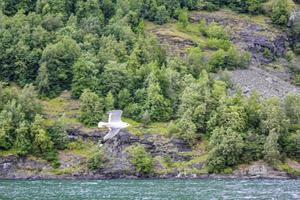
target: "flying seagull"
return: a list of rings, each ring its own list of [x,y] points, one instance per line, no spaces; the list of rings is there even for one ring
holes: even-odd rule
[[[128,127],[129,125],[129,124],[122,121],[121,119],[122,113],[124,111],[120,110],[114,110],[112,111],[108,112],[109,116],[108,122],[100,122],[98,123],[98,127],[101,128],[105,127],[109,128],[109,133],[105,135],[102,142],[101,143],[103,144],[108,140],[112,138],[117,135],[120,131],[120,130]]]

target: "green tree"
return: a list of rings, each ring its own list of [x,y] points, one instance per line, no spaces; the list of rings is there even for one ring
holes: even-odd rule
[[[212,70],[213,71],[215,72],[224,68],[225,68],[226,64],[225,66],[225,51],[221,49],[213,53],[209,61],[209,63],[208,63]]]
[[[36,94],[35,87],[31,84],[29,85],[25,85],[21,91],[18,97],[18,103],[20,104],[21,108],[21,112],[23,112],[25,116],[24,116],[26,120],[33,121],[33,118],[34,120],[36,114],[41,114],[42,110],[42,106],[40,102],[37,97],[37,92]]]
[[[96,64],[98,59],[94,58],[91,54],[85,54],[79,58],[73,66],[73,70],[72,91],[72,96],[76,98],[79,98],[82,93],[84,89],[89,89],[92,91],[96,91],[99,87],[99,76],[98,78],[99,73],[99,69],[100,67]]]
[[[248,124],[247,122],[248,126],[249,126],[254,128],[259,127],[260,119],[260,112],[261,106],[260,97],[256,91],[255,91],[253,92],[252,92],[248,100],[247,101],[245,108],[246,109]]]
[[[145,109],[149,111],[150,116],[153,121],[166,121],[170,119],[172,112],[172,110],[170,102],[168,99],[165,99],[162,93],[160,85],[154,77],[153,79],[149,81],[149,84],[147,90],[147,97],[146,102]]]
[[[143,114],[142,117],[141,121],[142,121],[144,127],[147,127],[145,126],[149,125],[150,121],[151,123],[151,118],[149,113],[147,109]]]
[[[300,124],[300,94],[289,94],[285,99],[284,104],[285,112],[288,118],[292,124]]]
[[[60,117],[60,118],[55,119],[53,125],[52,125],[48,128],[48,132],[52,142],[55,148],[61,150],[65,149],[66,145],[68,141],[68,138],[66,125],[64,119],[64,117]]]
[[[13,143],[13,138],[14,140],[13,133],[14,135],[13,128],[13,118],[12,113],[9,112],[5,110],[2,110],[1,114],[0,112],[0,148],[3,149],[9,149],[12,147]]]
[[[264,151],[263,151],[265,156],[265,160],[271,164],[276,164],[280,158],[280,155],[278,142],[279,136],[277,132],[276,133],[276,129],[272,129],[266,139],[266,141],[264,147]]]
[[[95,149],[89,157],[88,162],[88,168],[94,170],[100,169],[102,168],[105,161],[104,154],[102,150],[100,149]]]
[[[145,149],[143,145],[139,144],[134,146],[129,147],[128,151],[129,151],[131,157],[131,161],[134,166],[136,170],[140,175],[144,175],[153,173],[154,171],[154,162],[152,157]]]
[[[111,91],[109,91],[106,96],[105,99],[105,110],[108,111],[114,110],[114,109],[115,105],[114,107],[115,102],[114,97]]]
[[[275,132],[280,135],[286,133],[287,125],[289,124],[289,120],[287,119],[283,109],[280,104],[280,101],[276,98],[270,98],[272,99],[265,100],[262,105],[260,111],[260,120],[261,118],[260,128],[262,132],[268,136],[271,131]]]
[[[182,93],[180,99],[180,103],[178,112],[178,116],[184,116],[187,111],[189,110],[191,117],[192,123],[197,126],[195,127],[199,130],[203,130],[203,132],[206,128],[206,123],[207,117],[209,112],[208,103],[210,100],[210,96],[209,77],[206,71],[202,71],[201,75],[199,79],[200,80],[195,80],[186,87],[185,88]]]
[[[128,89],[124,88],[126,89],[121,90],[118,95],[118,102],[119,108],[123,109],[128,106],[129,106],[129,105],[132,101],[131,95]]]
[[[36,81],[37,85],[37,89],[40,95],[43,96],[48,96],[46,95],[50,93],[49,76],[49,74],[47,68],[45,64],[42,64],[40,68],[39,67],[38,75]]]
[[[168,11],[164,5],[160,5],[162,6],[158,6],[156,12],[155,21],[156,23],[161,25],[167,22],[169,18],[169,14]]]
[[[16,130],[16,134],[15,147],[17,148],[18,152],[19,155],[23,156],[27,155],[31,152],[32,146],[32,142],[30,132],[30,127],[28,123],[29,122],[23,121],[20,125],[18,129]]]
[[[80,121],[86,125],[89,126],[95,126],[102,118],[104,114],[104,108],[103,99],[96,94],[88,90],[85,90],[82,94],[80,98],[80,109],[81,113],[80,116]]]
[[[207,163],[208,168],[210,172],[222,172],[225,168],[234,166],[235,165],[240,161],[240,157],[241,157],[244,145],[243,140],[240,134],[229,128],[225,129],[222,127],[214,130],[210,140],[210,146],[211,150],[209,151],[209,155]]]
[[[183,28],[186,28],[189,22],[188,19],[188,11],[187,9],[184,9],[180,10],[180,12],[178,18],[179,22]]]
[[[195,124],[193,123],[192,112],[191,110],[186,110],[186,111],[180,119],[179,118],[178,125],[178,136],[184,140],[190,143],[190,144],[194,144],[197,137],[197,128]]]
[[[55,153],[53,143],[51,140],[51,139],[47,132],[45,126],[45,122],[41,115],[36,115],[34,121],[31,125],[30,132],[33,139],[32,144],[32,151],[35,155],[40,156],[50,161],[55,159]]]
[[[41,156],[44,158],[48,160],[51,160],[51,158],[50,156],[53,151],[53,143],[51,140],[51,139],[47,133],[44,129],[40,129],[36,130],[34,141],[33,140],[32,146],[34,154],[39,155],[37,156]]]
[[[290,4],[289,4],[287,0],[275,0],[272,9],[271,18],[274,24],[283,25],[287,25],[289,18],[291,10]]]
[[[288,136],[284,138],[283,143],[283,150],[287,155],[289,157],[298,160],[296,161],[300,161],[300,132],[299,130],[294,133],[289,134]]]
[[[47,95],[53,96],[58,94],[65,89],[69,89],[72,79],[72,66],[77,59],[80,53],[80,49],[77,43],[72,39],[66,37],[62,39],[57,43],[48,45],[45,50],[44,48],[43,54],[41,60],[41,64],[47,68],[49,75],[48,74],[49,82],[50,94]],[[38,77],[43,77],[44,75],[39,74]],[[40,70],[40,74],[44,71]],[[40,85],[39,81],[37,84]]]

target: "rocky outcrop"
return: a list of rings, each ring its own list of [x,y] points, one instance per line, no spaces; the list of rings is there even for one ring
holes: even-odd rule
[[[64,152],[60,152],[59,156],[61,164],[57,171],[51,167],[50,163],[34,158],[26,158],[13,155],[4,156],[0,157],[0,178],[3,179],[102,179],[125,178],[177,178],[181,179],[218,178],[290,178],[291,176],[284,172],[277,171],[262,161],[255,162],[249,165],[241,166],[231,174],[219,174],[197,173],[173,170],[166,173],[157,173],[146,176],[142,176],[136,173],[134,167],[130,161],[130,155],[126,149],[131,145],[138,143],[143,144],[147,150],[154,157],[161,157],[168,156],[174,161],[190,161],[192,158],[184,154],[192,151],[188,144],[178,139],[173,139],[165,138],[161,135],[149,134],[140,137],[127,132],[122,132],[120,135],[107,142],[103,147],[107,160],[103,168],[98,170],[89,170],[83,164],[87,162],[85,157]],[[69,131],[71,138],[77,137],[81,137],[80,139],[97,142],[96,138],[101,140],[103,133],[94,131],[88,132],[84,132],[78,129]],[[205,162],[200,162],[189,165],[191,169],[200,170],[205,166]],[[156,168],[165,168],[156,159]],[[72,171],[75,167],[78,170]]]
[[[233,12],[220,11],[218,12],[209,13],[207,12],[195,12],[190,15],[190,21],[195,23],[201,21],[203,19],[209,23],[216,22],[224,26],[228,32],[230,36],[231,41],[241,48],[251,52],[254,60],[260,64],[266,64],[272,62],[275,57],[279,57],[284,55],[287,49],[287,45],[289,41],[287,35],[283,32],[279,30],[267,25],[267,23],[261,24],[255,23],[248,19],[244,19],[239,16],[232,13]]]
[[[260,93],[263,98],[277,97],[281,100],[285,98],[288,93],[300,93],[300,88],[291,84],[290,82],[291,76],[290,71],[287,66],[289,65],[282,57],[283,57],[288,48],[288,44],[289,40],[287,35],[284,31],[274,28],[268,21],[263,23],[254,22],[248,18],[242,18],[238,15],[231,12],[223,11],[218,12],[211,13],[205,12],[195,12],[190,15],[190,21],[195,23],[204,20],[209,23],[216,22],[223,25],[228,32],[233,43],[239,47],[252,53],[252,62],[248,70],[240,70],[240,69],[232,71],[232,83],[240,88],[245,96],[249,96],[251,92],[255,90]],[[275,57],[277,59],[281,68],[280,70],[273,70],[268,68],[267,64],[272,63]]]
[[[240,166],[240,168],[234,171],[233,174],[234,175],[243,177],[256,178],[264,178],[283,179],[289,177],[287,173],[285,172],[280,171],[276,170],[268,165],[268,164],[262,161],[256,161],[258,162],[254,162],[250,165],[246,166]]]
[[[193,41],[187,38],[174,34],[172,31],[159,29],[154,29],[149,31],[154,34],[157,38],[160,43],[166,51],[168,55],[175,56],[184,57],[185,53],[186,53],[186,49],[197,46]]]
[[[242,91],[242,93],[246,96],[250,96],[251,92],[255,90],[261,94],[261,96],[265,98],[276,97],[280,98],[282,101],[286,96],[287,94],[292,93],[300,93],[300,88],[290,84],[290,83],[279,78],[263,70],[258,68],[252,67],[252,68],[244,70],[236,70],[231,72],[232,76],[231,75],[231,80],[233,84],[238,86]]]

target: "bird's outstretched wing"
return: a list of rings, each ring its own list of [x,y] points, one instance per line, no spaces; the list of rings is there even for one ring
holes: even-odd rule
[[[115,110],[110,112],[109,113],[109,118],[108,123],[114,123],[121,122],[122,110]]]
[[[122,129],[110,128],[110,132],[106,135],[104,136],[103,140],[106,141],[112,138],[117,135],[120,131]]]

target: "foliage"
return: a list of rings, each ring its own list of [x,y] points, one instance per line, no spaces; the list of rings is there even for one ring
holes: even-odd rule
[[[287,25],[289,18],[291,10],[291,8],[287,0],[275,0],[273,6],[271,16],[272,20],[274,24],[283,25]]]
[[[88,160],[88,168],[94,170],[100,169],[102,168],[105,161],[104,156],[104,154],[102,150],[100,149],[95,149],[91,154]]]
[[[244,145],[242,137],[236,132],[229,128],[226,129],[222,127],[220,128],[215,129],[212,135],[210,143],[211,150],[209,153],[208,162],[207,164],[210,172],[221,172],[226,169],[227,166],[232,166],[236,165],[239,161],[242,154],[243,147]]]
[[[48,130],[50,136],[54,146],[57,149],[62,150],[66,148],[66,144],[68,143],[68,138],[66,129],[66,125],[63,117],[62,117],[55,119],[53,124],[52,124]]]
[[[178,17],[178,18],[180,25],[184,28],[186,28],[189,22],[188,19],[188,11],[185,9],[182,10],[181,9]]]
[[[102,118],[104,114],[104,110],[103,99],[100,97],[95,93],[88,90],[85,90],[82,94],[80,98],[80,112],[81,110],[80,120],[81,122],[88,126],[95,126]]]
[[[150,174],[154,172],[154,163],[153,159],[150,154],[146,151],[143,145],[139,144],[137,145],[136,145],[129,147],[128,151],[129,151],[131,157],[131,161],[135,168],[138,173],[142,175]]]

